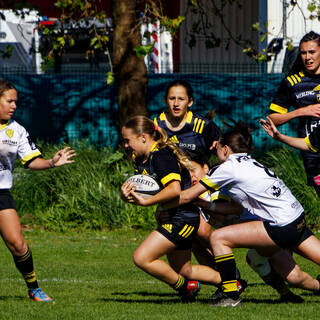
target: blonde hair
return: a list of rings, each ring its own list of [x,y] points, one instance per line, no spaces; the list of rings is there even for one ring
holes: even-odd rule
[[[144,133],[149,135],[153,140],[157,142],[158,149],[162,149],[168,146],[172,150],[178,161],[181,166],[187,168],[189,171],[193,167],[191,162],[181,149],[178,148],[176,144],[169,140],[167,133],[161,128],[154,124],[154,122],[148,118],[144,116],[135,116],[127,121],[124,127],[132,130],[136,135],[140,135]]]

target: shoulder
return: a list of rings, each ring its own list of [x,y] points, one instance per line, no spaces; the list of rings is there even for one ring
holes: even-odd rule
[[[159,116],[154,117],[153,122],[154,120],[155,125],[157,125],[161,127],[161,126],[165,124],[166,116],[165,117],[165,112],[163,112],[158,115]]]
[[[292,73],[287,76],[283,79],[283,83],[288,87],[290,88],[295,86],[300,83],[305,81],[306,80],[310,79],[308,78],[310,77],[306,76],[304,72],[300,71],[301,72],[293,73]]]

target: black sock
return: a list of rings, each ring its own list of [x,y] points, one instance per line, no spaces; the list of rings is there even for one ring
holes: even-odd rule
[[[176,283],[173,285],[172,286],[175,290],[181,293],[186,292],[187,292],[187,288],[188,282],[183,276],[179,274],[179,277]]]
[[[28,288],[31,289],[38,288],[38,285],[36,277],[34,270],[32,255],[30,250],[28,246],[27,252],[23,255],[21,256],[17,256],[13,255],[13,258],[16,266],[22,275],[26,283]]]
[[[290,290],[288,286],[282,278],[271,268],[271,272],[265,276],[263,277],[261,277],[264,281],[267,284],[277,291],[281,296],[286,294],[290,292]]]
[[[222,283],[221,287],[223,292],[228,296],[233,299],[238,299],[239,296],[237,287],[236,272],[236,266],[235,259],[233,253],[225,255],[217,256],[215,258],[216,265],[221,277]]]

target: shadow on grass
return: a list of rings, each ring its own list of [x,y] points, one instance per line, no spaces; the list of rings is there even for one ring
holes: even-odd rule
[[[15,300],[19,301],[29,299],[27,296],[21,296],[15,295],[17,296],[0,296],[0,301],[8,301]]]

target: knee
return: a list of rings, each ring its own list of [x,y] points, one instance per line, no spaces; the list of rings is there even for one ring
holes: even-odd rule
[[[134,264],[138,267],[142,269],[145,269],[146,260],[140,252],[141,251],[135,251],[132,257]]]
[[[6,241],[6,244],[12,254],[16,256],[21,256],[25,254],[27,250],[27,245],[23,237],[21,236],[22,237],[17,237],[13,238],[8,241]]]

